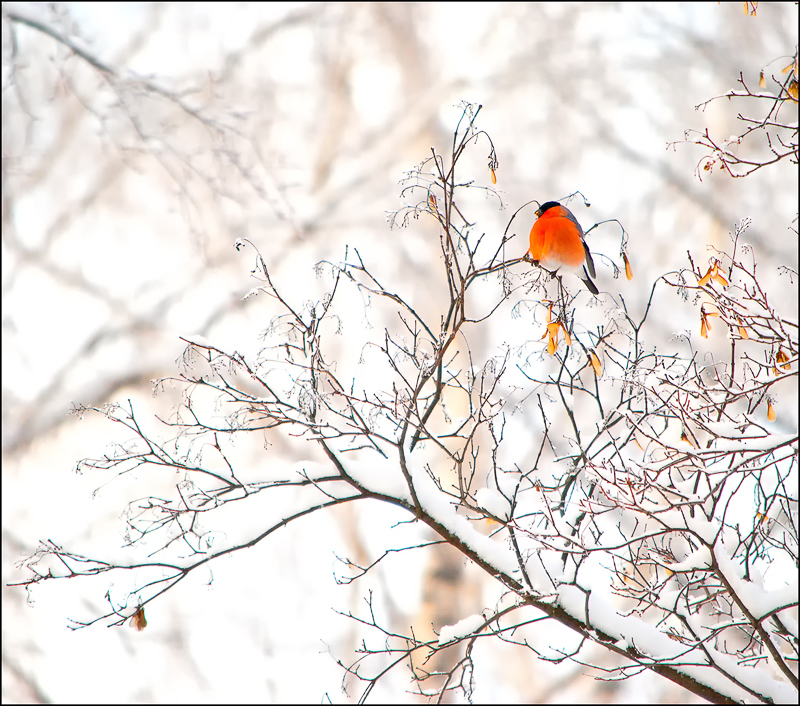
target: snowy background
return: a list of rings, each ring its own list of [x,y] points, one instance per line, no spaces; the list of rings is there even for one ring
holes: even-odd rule
[[[604,219],[620,219],[629,235],[635,280],[616,279],[602,257],[619,261],[619,232],[601,228],[591,241],[601,290],[623,292],[629,306],[642,308],[656,276],[686,265],[686,251],[705,263],[707,245],[726,248],[730,231],[745,217],[753,220],[745,238],[755,247],[762,274],[784,263],[797,268],[797,238],[789,228],[797,211],[797,169],[785,163],[736,181],[717,171],[695,177],[703,150],[680,142],[686,129],[710,130],[722,140],[737,132],[737,106],[722,99],[697,112],[694,106],[735,87],[740,72],[755,87],[760,71],[777,75],[797,49],[797,6],[789,3],[759,3],[757,17],[746,17],[740,4],[210,4],[3,4],[3,584],[24,578],[16,563],[42,540],[124,561],[124,508],[129,499],[159,490],[145,473],[122,479],[73,471],[79,459],[103,453],[118,432],[96,416],[69,416],[72,405],[132,400],[141,418],[170,415],[180,393],[169,385],[155,397],[151,380],[175,374],[185,346],[178,336],[196,333],[228,349],[254,352],[269,321],[260,297],[242,298],[252,287],[253,252],[236,252],[233,241],[246,236],[258,246],[282,291],[299,303],[326,290],[313,271],[317,261],[342,259],[346,245],[357,249],[378,275],[425,300],[425,284],[439,265],[435,229],[421,222],[390,230],[386,215],[400,208],[399,180],[435,148],[447,151],[463,100],[484,105],[477,124],[491,135],[499,160],[498,185],[507,209],[489,201],[475,206],[484,232],[500,237],[512,212],[530,199],[558,199],[579,189],[593,206],[572,208],[585,228]],[[68,629],[69,618],[90,619],[103,611],[108,581],[77,580],[24,590],[3,588],[3,701],[343,701],[341,668],[362,638],[357,625],[334,611],[359,611],[370,588],[381,596],[377,608],[388,621],[422,630],[454,624],[497,601],[497,588],[452,552],[429,549],[397,555],[359,583],[338,586],[336,554],[375,560],[385,545],[432,539],[418,529],[393,527],[404,515],[393,509],[363,504],[314,515],[190,578],[147,609],[148,629]],[[579,664],[548,664],[488,640],[476,646],[476,701],[675,701],[687,693],[649,673],[617,684],[598,682]],[[676,299],[660,312],[665,337],[697,326],[696,311]],[[372,700],[412,700],[402,668],[373,693]],[[263,437],[240,449],[243,466],[265,475]],[[274,434],[269,463],[310,461]],[[780,424],[796,429],[795,402],[784,400]],[[571,637],[547,621],[543,645]],[[495,341],[525,338],[525,332],[497,330]],[[239,531],[256,530],[259,516],[242,516]],[[81,57],[51,35],[73,42]],[[338,353],[353,356],[345,337]],[[786,306],[796,317],[797,293]],[[181,480],[165,476],[164,490]],[[113,74],[86,62],[89,55]]]

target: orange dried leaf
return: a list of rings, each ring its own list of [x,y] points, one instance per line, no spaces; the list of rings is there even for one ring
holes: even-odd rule
[[[494,186],[497,182],[496,174],[494,169],[490,167],[491,179],[492,183]]]
[[[547,321],[548,323],[552,322],[552,313],[554,302],[550,300],[543,300],[542,304],[543,303],[548,305]]]
[[[147,626],[147,622],[145,616],[144,607],[139,607],[136,613],[131,617],[129,627],[136,629],[138,631],[144,630]]]
[[[720,265],[719,261],[714,261],[713,265],[709,267],[709,268],[705,275],[698,281],[698,286],[702,287],[708,284],[712,279],[724,286],[728,286],[728,281],[726,277],[720,273]]]
[[[711,280],[713,267],[709,267],[707,272],[698,282],[698,286],[701,287],[705,286]]]
[[[774,422],[776,420],[777,416],[771,401],[768,401],[767,412],[767,417],[770,422]]]
[[[759,85],[763,89],[766,85],[766,83],[763,70],[760,72]]]
[[[623,251],[623,259],[625,267],[626,278],[631,281],[633,277],[632,269],[628,258],[626,253]]]
[[[705,287],[712,279],[716,282],[718,282],[724,287],[728,287],[728,280],[724,275],[720,273],[719,260],[715,260],[714,263],[708,270],[697,282],[697,287]]]
[[[749,335],[746,328],[743,326],[739,326],[738,328],[740,337],[743,339],[749,339]]]
[[[554,322],[547,324],[547,330],[546,334],[548,337],[547,351],[550,356],[554,355],[558,345],[558,333],[561,326],[560,322]]]
[[[681,441],[685,442],[694,448],[697,448],[697,445],[684,427],[681,436]]]
[[[710,329],[710,323],[708,319],[711,317],[719,317],[719,313],[715,311],[706,311],[704,303],[701,309],[701,335],[704,339],[708,337],[708,332]]]
[[[571,345],[571,338],[569,333],[565,326],[561,322],[561,327],[564,332],[565,340],[566,345],[569,346]]]
[[[596,353],[592,349],[588,353],[589,361],[597,377],[600,377],[602,373],[602,364],[599,358]]]

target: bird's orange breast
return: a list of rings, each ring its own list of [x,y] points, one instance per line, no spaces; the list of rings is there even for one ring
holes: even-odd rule
[[[585,260],[585,252],[580,231],[572,220],[557,213],[558,209],[550,209],[539,217],[532,227],[530,234],[530,254],[533,260],[540,262],[543,266],[557,268],[558,266],[579,267]]]

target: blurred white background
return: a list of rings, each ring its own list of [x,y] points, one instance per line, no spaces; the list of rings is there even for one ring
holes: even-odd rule
[[[477,124],[491,135],[499,159],[498,184],[506,209],[488,198],[474,206],[480,230],[499,240],[512,213],[530,199],[559,199],[579,189],[593,206],[570,205],[585,228],[605,219],[619,219],[628,233],[634,280],[615,279],[608,260],[619,262],[619,229],[601,227],[591,238],[600,289],[623,294],[629,307],[642,309],[657,276],[687,265],[686,251],[705,264],[708,245],[726,249],[730,232],[744,218],[765,281],[796,317],[797,291],[771,275],[781,263],[797,268],[797,169],[787,161],[739,180],[718,171],[694,175],[704,150],[681,142],[685,129],[709,130],[721,140],[742,130],[735,117],[745,107],[722,99],[697,112],[694,106],[736,87],[739,73],[755,88],[761,71],[778,74],[797,49],[797,5],[759,2],[756,17],[744,15],[741,3],[184,4],[3,4],[3,582],[24,578],[16,564],[44,538],[84,553],[123,557],[125,503],[155,487],[145,471],[126,479],[72,472],[80,458],[101,454],[118,432],[97,416],[69,416],[72,406],[132,400],[142,420],[152,413],[168,418],[180,395],[169,385],[155,397],[151,380],[176,374],[184,346],[177,336],[196,333],[229,350],[254,351],[269,320],[262,297],[241,299],[252,287],[253,252],[233,249],[239,236],[254,241],[286,295],[299,304],[326,291],[313,269],[321,259],[342,260],[346,246],[356,248],[377,275],[420,296],[439,265],[437,231],[421,220],[390,230],[386,214],[399,209],[402,176],[436,150],[447,153],[463,100],[483,105]],[[393,510],[365,505],[315,515],[185,581],[148,609],[148,630],[67,629],[68,618],[89,619],[102,612],[108,578],[3,590],[3,701],[342,701],[340,659],[349,664],[362,636],[355,624],[332,610],[359,611],[369,587],[382,594],[380,611],[398,624],[440,629],[496,599],[478,572],[450,554],[427,551],[397,557],[361,583],[337,586],[335,554],[375,560],[380,530],[404,518]],[[685,692],[649,674],[622,683],[598,683],[576,664],[548,665],[489,641],[477,648],[476,701],[516,702],[607,700],[647,702],[685,699]],[[664,338],[698,325],[697,313],[674,296],[659,304]],[[303,461],[303,449],[270,434],[268,463]],[[371,699],[413,701],[401,667]],[[242,452],[254,467],[264,463],[264,437]],[[519,253],[527,248],[525,223],[519,223]],[[796,413],[785,403],[785,423],[796,428]],[[492,331],[493,345],[519,332]],[[342,358],[352,354],[345,336],[337,342]],[[763,143],[741,147],[763,155]],[[157,479],[167,490],[177,478]]]

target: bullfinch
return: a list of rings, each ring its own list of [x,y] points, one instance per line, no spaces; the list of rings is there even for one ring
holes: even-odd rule
[[[530,232],[530,242],[529,253],[536,264],[552,273],[559,271],[574,274],[581,279],[592,294],[597,295],[599,291],[591,278],[596,276],[594,265],[590,251],[584,239],[584,233],[576,218],[567,208],[554,201],[550,201],[543,204],[536,212],[537,219]]]

